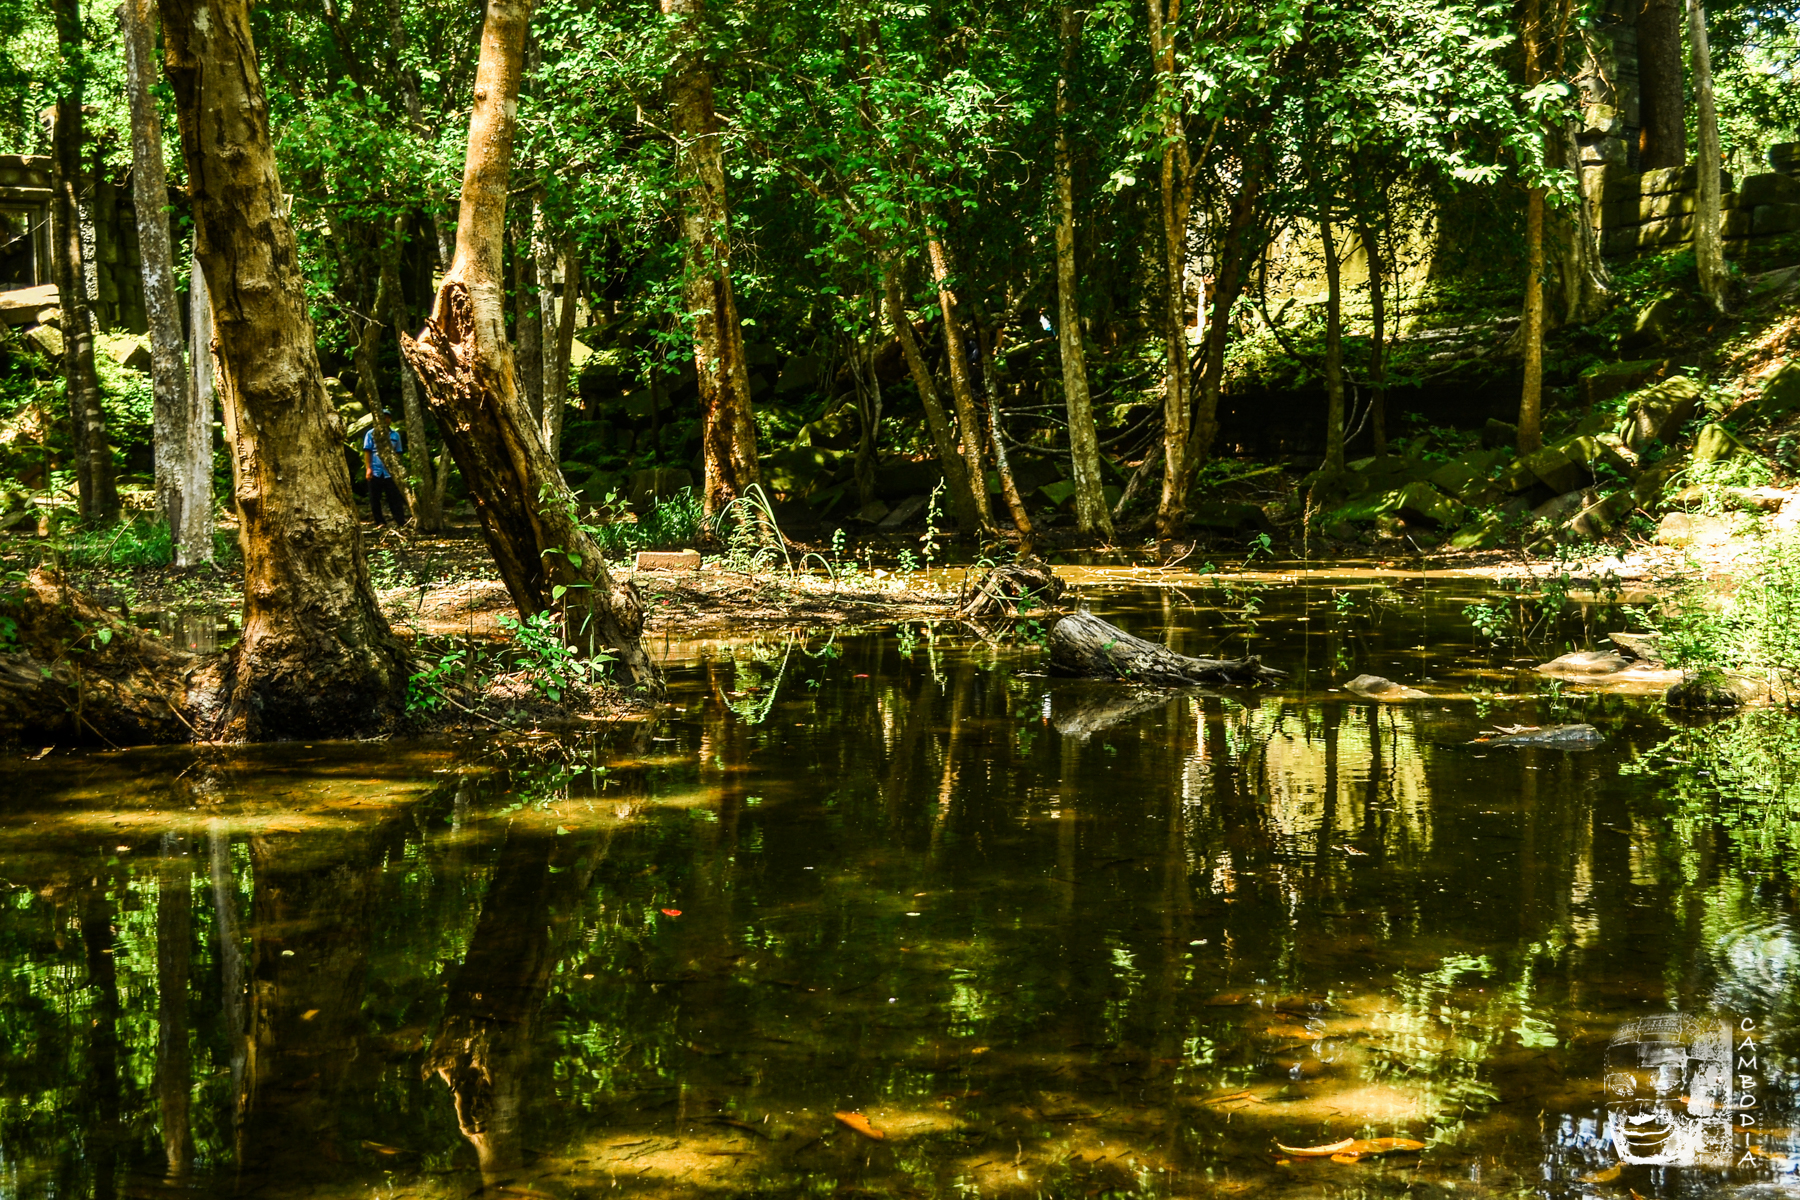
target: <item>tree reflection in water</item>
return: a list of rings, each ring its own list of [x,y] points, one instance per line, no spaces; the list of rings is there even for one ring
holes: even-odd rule
[[[1302,681],[1282,693],[1109,698],[1025,673],[1022,653],[920,631],[713,648],[678,676],[663,720],[603,744],[524,739],[504,748],[288,748],[169,768],[170,758],[95,758],[77,774],[29,774],[0,824],[9,902],[0,909],[0,1159],[19,1198],[199,1191],[583,1194],[1167,1195],[1372,1193],[1702,1196],[1789,1179],[1796,954],[1792,906],[1800,737],[1791,719],[1762,715],[1671,736],[1650,711],[1613,697],[1586,705],[1610,741],[1588,754],[1491,752],[1465,745],[1484,720],[1464,701],[1378,708]],[[1601,1083],[1606,1045],[1623,1021],[1672,1010],[1754,1016],[1760,1049],[1755,1164],[1732,1170],[1613,1168]],[[1281,1163],[1272,1148],[1385,1135],[1428,1141],[1423,1155]],[[1356,636],[1423,645],[1435,627],[1399,613]],[[1282,635],[1282,595],[1271,591],[1255,632],[1265,654]],[[1138,616],[1191,639],[1180,612],[1157,603]],[[886,1136],[871,1140],[832,1118],[853,1110]],[[1307,647],[1308,661],[1336,662],[1335,644]]]

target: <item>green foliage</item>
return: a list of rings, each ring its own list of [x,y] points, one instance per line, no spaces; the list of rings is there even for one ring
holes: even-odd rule
[[[591,684],[607,674],[613,659],[604,653],[583,657],[567,638],[562,619],[547,610],[521,620],[506,615],[497,620],[509,635],[516,654],[517,667],[525,673],[533,688],[546,700],[559,704],[572,686]]]

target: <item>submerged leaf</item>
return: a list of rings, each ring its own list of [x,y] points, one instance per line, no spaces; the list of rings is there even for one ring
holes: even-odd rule
[[[876,1140],[882,1140],[886,1137],[884,1133],[872,1127],[868,1121],[860,1112],[835,1112],[834,1116],[837,1121],[852,1130],[866,1137]]]

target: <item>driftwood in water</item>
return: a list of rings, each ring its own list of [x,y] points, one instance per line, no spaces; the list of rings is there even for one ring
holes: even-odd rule
[[[0,741],[126,745],[185,741],[195,738],[186,692],[193,659],[138,631],[44,571],[36,570],[16,590],[0,593],[0,631],[10,634],[0,655]]]
[[[959,606],[960,615],[972,621],[1007,620],[1025,616],[1041,616],[1048,610],[1054,609],[1064,593],[1066,585],[1048,566],[1037,560],[1028,559],[1018,563],[995,566],[972,584],[967,584]]]
[[[1060,617],[1050,629],[1051,670],[1059,674],[1091,678],[1102,678],[1167,687],[1201,684],[1254,684],[1284,677],[1284,672],[1264,666],[1257,656],[1240,659],[1217,659],[1183,656],[1155,643],[1135,637],[1084,610]]]

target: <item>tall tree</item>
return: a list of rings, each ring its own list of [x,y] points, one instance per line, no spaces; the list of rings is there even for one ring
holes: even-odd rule
[[[405,656],[379,609],[368,574],[342,445],[343,430],[323,383],[294,234],[276,167],[246,0],[164,0],[165,70],[173,87],[193,209],[195,247],[213,303],[219,392],[235,426],[236,500],[241,518],[245,576],[242,635],[223,663],[216,696],[204,707],[214,737],[253,739],[357,733],[382,726],[403,708],[408,669]]]
[[[1055,165],[1057,220],[1055,235],[1058,309],[1057,330],[1069,433],[1071,468],[1075,486],[1074,503],[1077,526],[1082,533],[1101,532],[1110,540],[1115,534],[1106,501],[1082,335],[1075,243],[1075,208],[1070,128],[1073,118],[1068,99],[1081,41],[1081,22],[1070,0],[1059,0],[1058,15],[1061,44],[1061,66],[1056,83],[1056,123]]]
[[[152,352],[154,469],[158,509],[170,530],[178,568],[213,561],[212,481],[212,444],[209,406],[203,406],[187,369],[174,275],[161,118],[150,88],[154,73],[151,27],[154,10],[151,0],[124,0],[120,7],[132,132],[133,182],[144,298]]]
[[[1156,516],[1157,536],[1166,540],[1177,536],[1186,520],[1186,496],[1190,481],[1188,450],[1191,424],[1185,310],[1186,236],[1193,189],[1192,161],[1187,142],[1185,100],[1178,71],[1176,46],[1182,0],[1147,0],[1160,134],[1160,191],[1163,256],[1161,332],[1165,351],[1163,418],[1163,484]]]
[[[1694,237],[1698,276],[1702,292],[1717,310],[1724,311],[1728,304],[1728,280],[1721,237],[1721,153],[1718,115],[1714,92],[1710,45],[1704,5],[1700,0],[1687,0],[1688,30],[1696,104],[1698,195]]]
[[[894,326],[905,360],[926,414],[928,430],[944,473],[952,513],[960,531],[966,535],[980,530],[984,525],[964,459],[957,448],[957,437],[919,342],[912,320],[906,311],[898,278],[898,271],[891,256],[883,259],[883,290],[888,319]]]
[[[94,357],[94,326],[86,292],[87,265],[82,244],[79,197],[86,63],[79,0],[51,0],[63,72],[52,114],[52,198],[53,264],[62,315],[65,389],[73,437],[80,517],[88,521],[111,521],[118,516],[120,505]],[[102,185],[96,172],[94,187]]]
[[[677,168],[683,190],[681,220],[684,251],[683,296],[693,335],[702,420],[703,504],[708,515],[716,514],[760,477],[746,356],[730,271],[729,230],[723,149],[714,95],[714,72],[706,42],[704,0],[660,0],[664,15],[676,21],[677,54],[670,83],[670,120],[677,143]]]
[[[402,337],[402,349],[415,369],[476,505],[486,539],[517,609],[527,618],[560,606],[570,641],[586,650],[611,647],[627,681],[660,690],[660,675],[642,645],[643,605],[634,587],[613,581],[597,544],[580,524],[576,501],[517,391],[505,329],[502,244],[529,0],[489,0],[485,12],[457,226],[455,257],[438,290],[433,310],[419,338]]]
[[[926,234],[927,257],[943,323],[947,373],[951,386],[966,473],[982,528],[990,531],[994,526],[993,511],[986,484],[985,457],[982,452],[983,426],[977,407],[966,344],[958,314],[958,301],[951,284],[951,273],[942,235],[936,228],[928,228]],[[933,220],[936,215],[927,211],[927,220]]]
[[[1543,279],[1545,260],[1544,234],[1547,189],[1541,181],[1530,180],[1526,192],[1526,255],[1523,308],[1520,335],[1523,359],[1523,376],[1516,437],[1517,452],[1523,457],[1542,447],[1542,384],[1545,301]],[[1543,42],[1542,0],[1527,0],[1523,32],[1525,84],[1528,92],[1540,83]]]
[[[1636,22],[1639,69],[1640,114],[1641,125],[1637,168],[1645,170],[1684,166],[1687,152],[1682,47],[1682,0],[1643,0]]]

